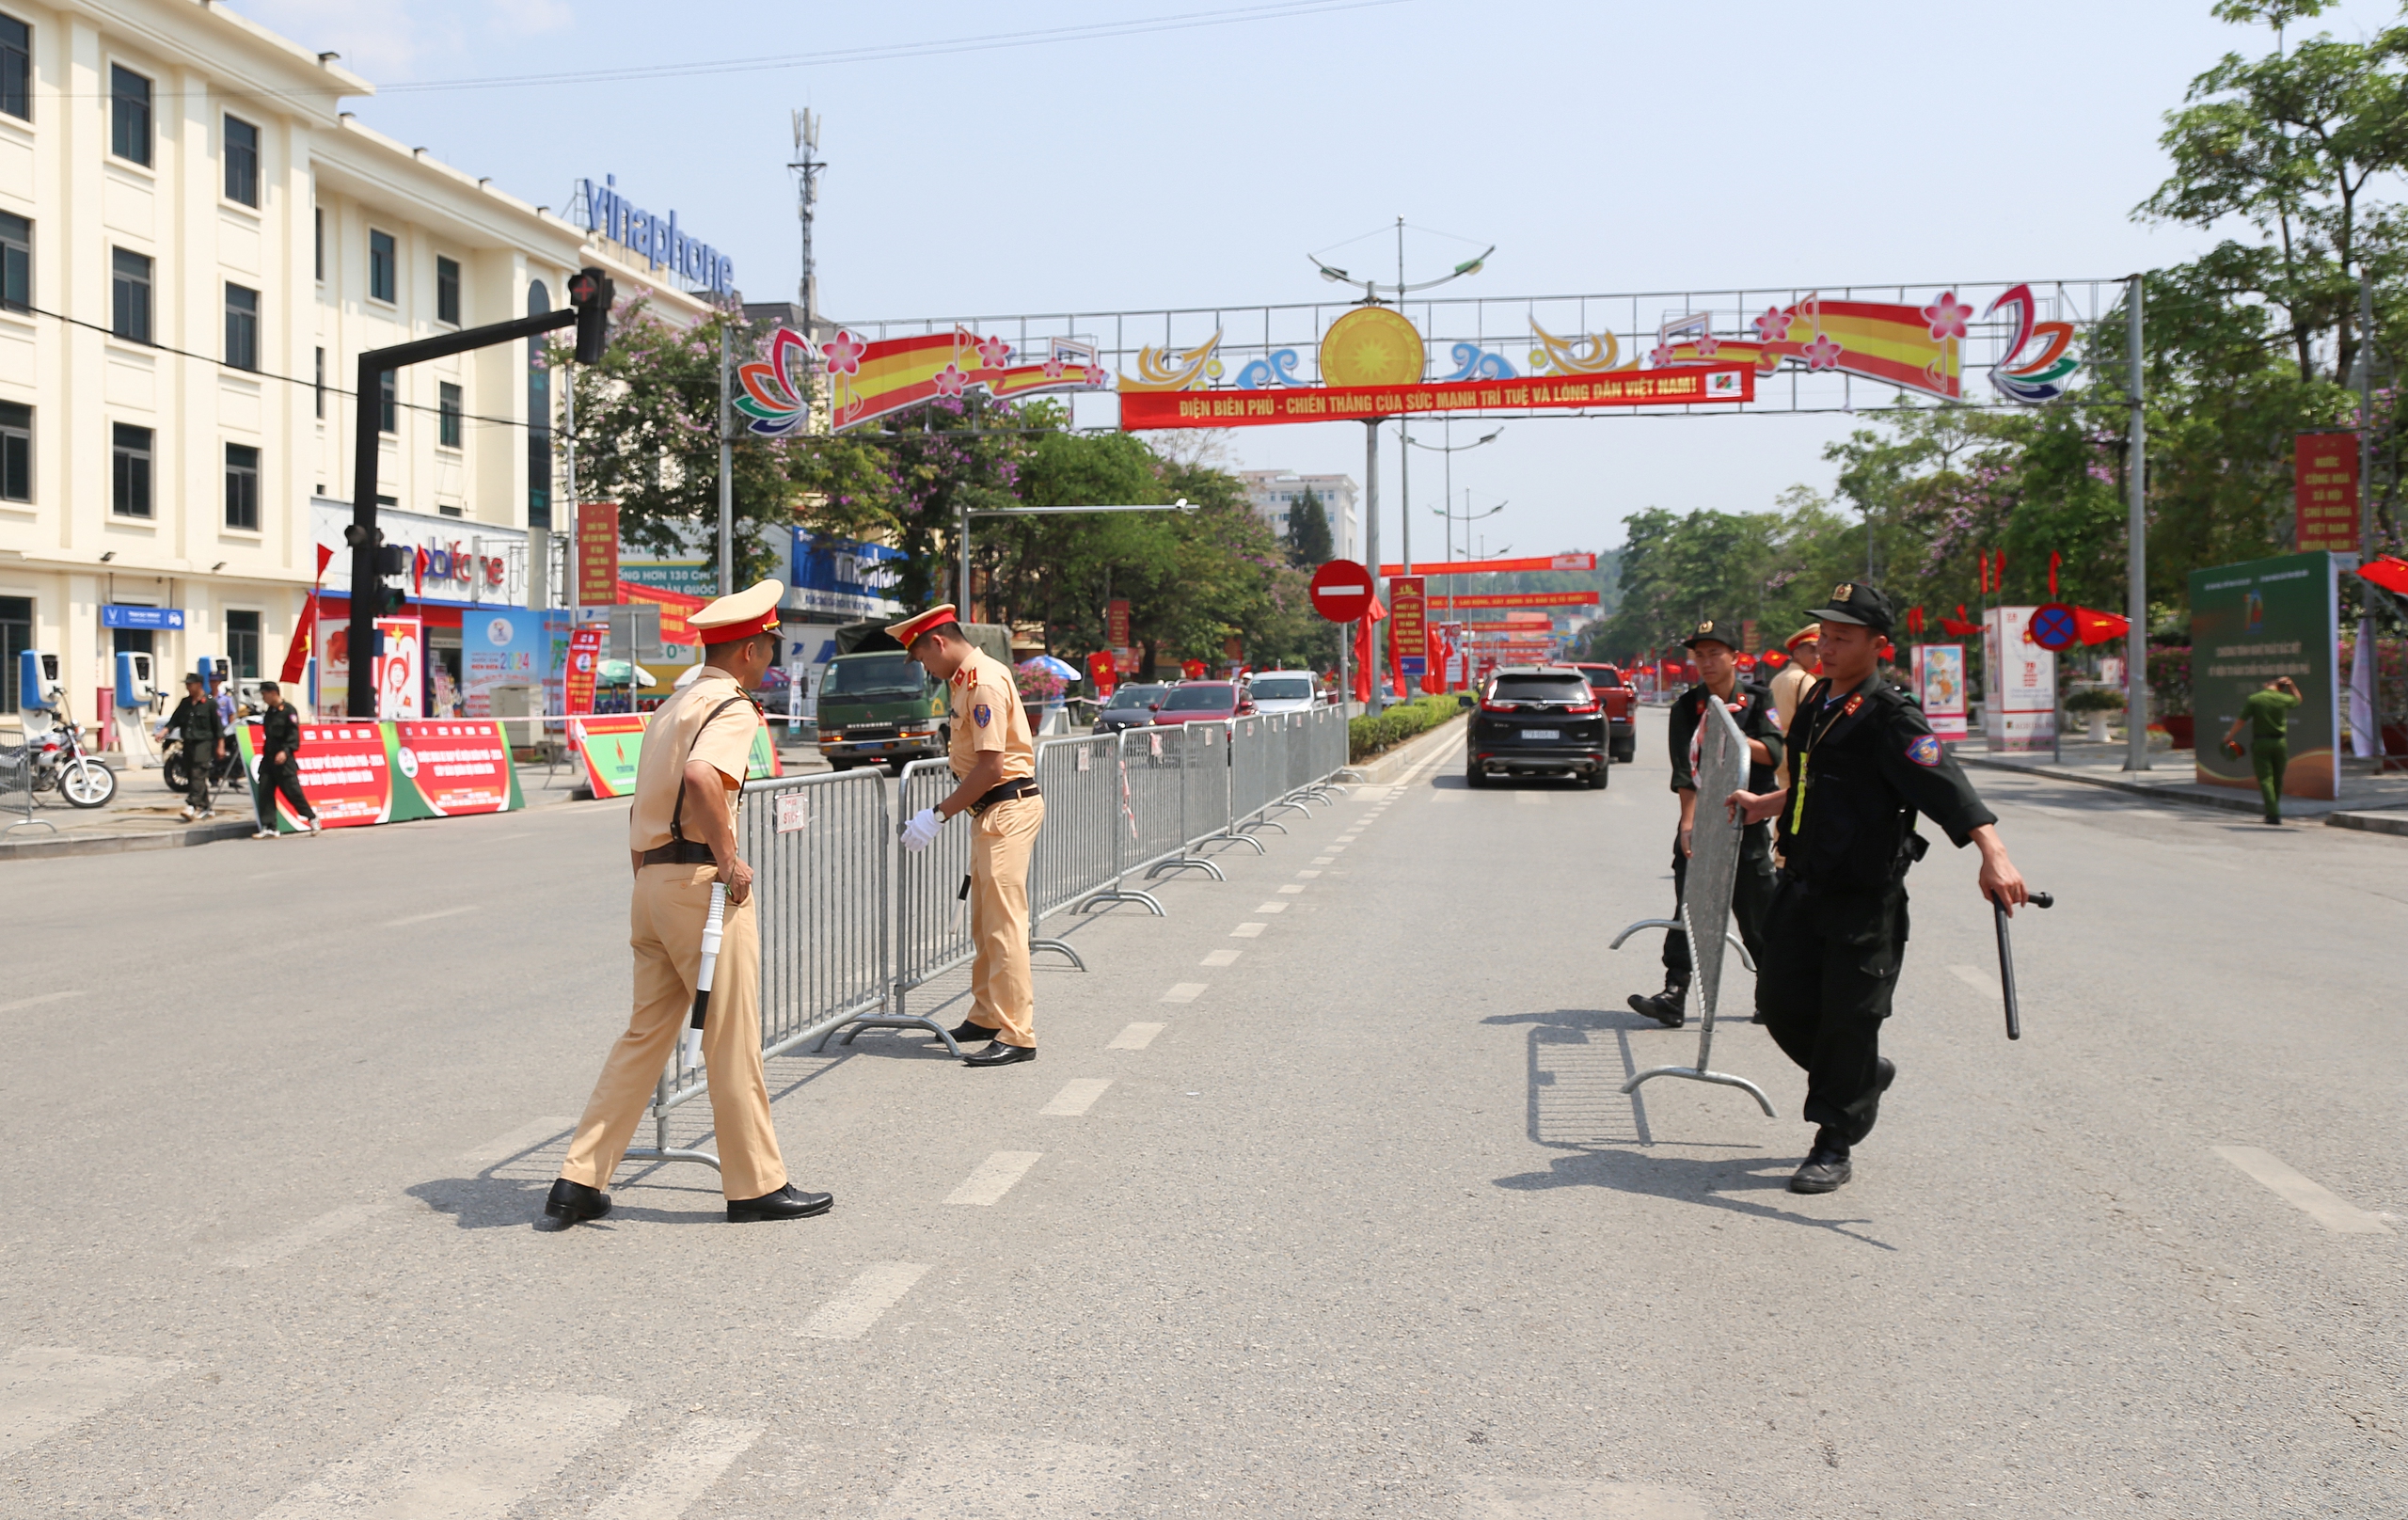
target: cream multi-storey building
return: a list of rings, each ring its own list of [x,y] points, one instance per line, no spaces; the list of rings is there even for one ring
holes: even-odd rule
[[[339,534],[352,497],[353,373],[360,351],[560,307],[576,268],[599,263],[672,322],[696,320],[706,308],[625,247],[359,124],[340,103],[373,90],[329,54],[314,54],[205,0],[111,0],[51,6],[0,0],[0,721],[14,719],[20,648],[55,653],[73,717],[93,722],[122,648],[151,649],[163,684],[204,656],[229,657],[247,673],[275,674],[316,574],[316,546]],[[479,568],[428,600],[534,606],[543,598],[547,530],[571,526],[564,504],[555,519],[557,395],[535,344],[522,340],[404,370],[377,407],[382,447],[378,487],[388,542],[464,554]],[[348,563],[338,554],[329,583],[346,586]]]

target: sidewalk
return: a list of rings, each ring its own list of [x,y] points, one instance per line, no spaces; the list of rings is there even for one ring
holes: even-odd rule
[[[2195,782],[2193,751],[2152,750],[2149,771],[2125,771],[2126,749],[2121,742],[2103,744],[2068,739],[2054,761],[2047,754],[1989,753],[1972,744],[1953,747],[1959,763],[1969,767],[2017,771],[2110,788],[2159,800],[2258,815],[2262,807],[2256,790],[2204,784]],[[2285,817],[2323,822],[2334,826],[2408,835],[2408,773],[2373,774],[2368,768],[2373,762],[2344,761],[2339,799],[2331,800],[2285,798]]]

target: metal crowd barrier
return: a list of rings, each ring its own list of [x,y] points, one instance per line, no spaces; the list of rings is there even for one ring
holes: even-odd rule
[[[10,813],[22,811],[24,816],[0,828],[0,837],[19,830],[39,826],[55,834],[59,831],[55,824],[36,816],[33,783],[34,752],[31,743],[15,746],[0,746],[0,811]]]
[[[974,951],[966,885],[970,875],[973,832],[970,827],[942,829],[930,847],[917,854],[895,849],[894,934],[888,1001],[882,1008],[848,1020],[843,1043],[849,1045],[862,1030],[872,1028],[915,1028],[935,1034],[956,1056],[962,1053],[944,1026],[932,1018],[909,1012],[909,993],[932,978],[973,958]],[[905,820],[939,804],[958,784],[944,759],[926,759],[908,763],[897,781],[897,816]],[[834,1031],[831,1029],[821,1037],[822,1049]],[[877,771],[860,772],[875,780]]]
[[[763,1057],[782,1055],[868,1011],[883,1008],[888,995],[888,858],[894,835],[882,776],[866,771],[754,781],[744,785],[737,825],[737,851],[754,871],[753,899],[761,950],[760,1022]],[[686,1062],[681,1037],[657,1085],[651,1113],[656,1144],[626,1152],[633,1159],[719,1161],[707,1152],[670,1146],[668,1114],[708,1091],[705,1069]]]

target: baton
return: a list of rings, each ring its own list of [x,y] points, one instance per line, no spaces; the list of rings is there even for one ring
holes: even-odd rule
[[[715,964],[721,942],[726,896],[724,883],[714,882],[703,936],[697,983],[689,1023],[684,1035],[683,1063],[689,1069],[700,1065],[701,1044],[714,975]]]
[[[2005,906],[1994,899],[1993,903],[2007,1038],[2020,1040],[2020,1012],[2009,932],[2009,914]],[[2031,906],[2046,909],[2053,905],[2053,895],[2044,892],[2031,892],[2026,899]]]

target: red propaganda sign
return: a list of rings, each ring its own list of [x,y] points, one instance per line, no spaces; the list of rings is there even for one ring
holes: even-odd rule
[[[515,773],[498,724],[492,721],[420,720],[395,723],[397,745],[392,765],[415,785],[425,804],[438,816],[507,811],[519,804]]]
[[[1563,554],[1441,562],[1416,562],[1410,567],[1401,563],[1384,564],[1381,572],[1388,578],[1409,573],[1425,577],[1438,577],[1522,572],[1585,572],[1596,569],[1594,553],[1568,552]]]
[[[1472,381],[1408,386],[1301,387],[1275,388],[1122,392],[1119,397],[1122,430],[1209,428],[1376,419],[1429,413],[1544,410],[1750,403],[1753,400],[1754,366],[1739,365],[1695,366],[1569,377]]]
[[[2299,434],[2295,439],[2296,549],[2300,551],[2327,550],[2348,553],[2357,551],[2359,521],[2359,446],[2356,433]]]
[[[324,826],[330,828],[376,824],[388,821],[394,808],[387,740],[393,724],[358,722],[304,726],[297,764],[302,787]],[[299,822],[279,796],[278,808],[294,826]],[[250,725],[254,752],[261,739],[259,725]]]
[[[662,643],[684,646],[699,644],[700,641],[687,621],[688,615],[708,605],[709,598],[688,594],[622,579],[615,583],[615,600],[621,604],[648,604],[659,607],[659,639]]]
[[[1391,649],[1401,659],[1418,660],[1425,656],[1426,634],[1424,582],[1418,576],[1391,579],[1389,605],[1391,619],[1388,634]],[[1417,669],[1408,667],[1408,673],[1418,673]]]
[[[1326,620],[1338,623],[1351,623],[1362,617],[1373,600],[1370,574],[1360,562],[1342,559],[1326,562],[1317,569],[1309,584],[1309,596],[1316,612]]]
[[[576,576],[577,604],[582,606],[614,605],[618,600],[619,508],[616,502],[589,502],[578,505],[576,527],[577,572]]]
[[[607,629],[606,625],[588,623],[572,629],[563,674],[564,686],[564,711],[571,715],[592,713],[599,663]]]
[[[1126,599],[1116,599],[1107,603],[1107,617],[1106,642],[1114,648],[1128,648],[1131,642],[1130,632],[1131,616],[1130,604]]]
[[[1601,595],[1595,591],[1579,592],[1549,592],[1456,595],[1446,598],[1450,606],[1456,609],[1480,610],[1599,605]]]

